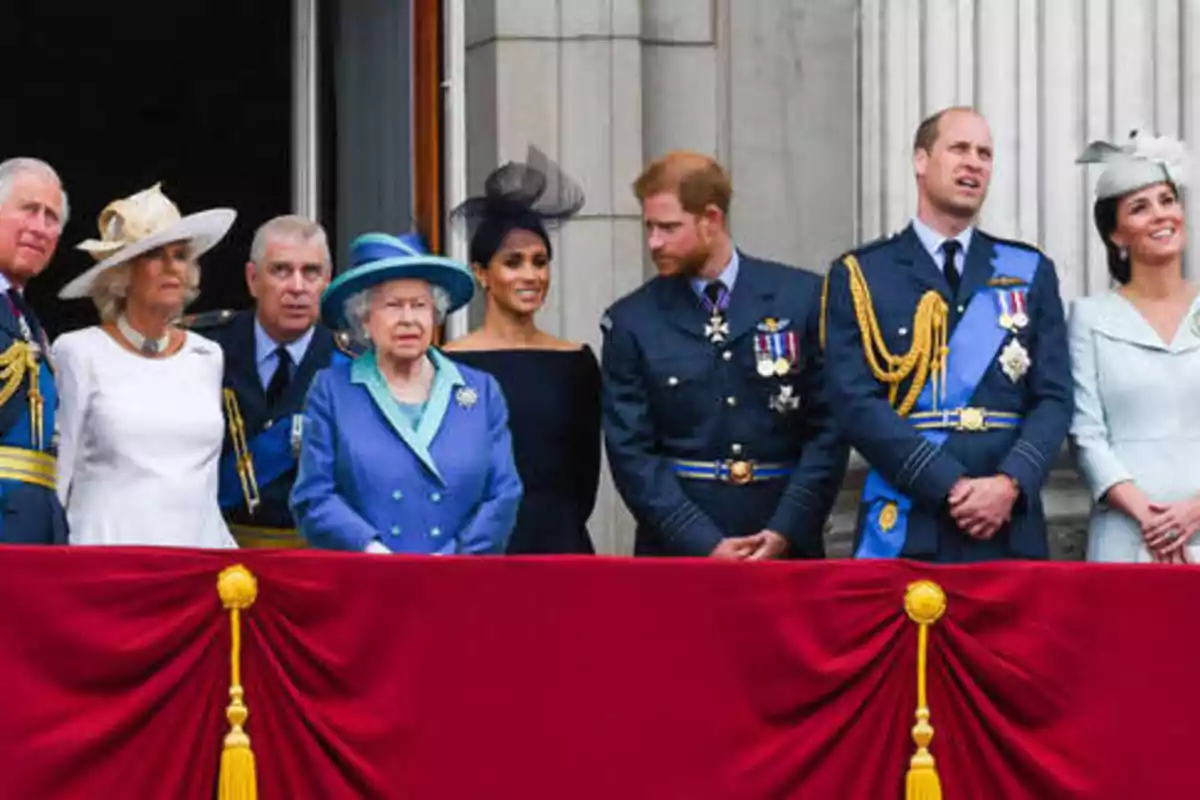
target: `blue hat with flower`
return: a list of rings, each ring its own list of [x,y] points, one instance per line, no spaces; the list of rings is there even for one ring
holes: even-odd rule
[[[470,270],[463,264],[455,260],[430,254],[418,234],[393,235],[380,233],[368,233],[358,237],[351,245],[351,268],[333,280],[323,293],[321,300],[322,319],[330,328],[346,329],[345,307],[348,300],[360,292],[385,282],[402,279],[421,279],[443,289],[449,297],[449,313],[467,304],[473,296],[475,283]]]

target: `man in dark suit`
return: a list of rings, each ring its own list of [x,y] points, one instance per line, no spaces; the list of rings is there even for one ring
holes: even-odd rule
[[[310,383],[317,372],[342,355],[340,338],[318,323],[320,296],[331,277],[331,260],[325,232],[319,224],[298,216],[276,217],[261,226],[255,234],[245,275],[256,308],[252,311],[208,313],[192,319],[189,325],[221,344],[225,357],[224,403],[226,418],[226,433],[220,473],[220,503],[234,535],[242,547],[302,547],[303,539],[297,535],[288,500],[294,479],[302,434],[301,411]]]
[[[67,198],[58,175],[48,164],[32,158],[16,158],[0,163],[0,313],[0,396],[4,397],[0,411],[0,544],[65,544],[68,538],[65,516],[55,489],[54,429],[57,400],[53,373],[47,357],[49,347],[43,327],[25,300],[25,285],[44,270],[56,250],[68,213]]]
[[[1045,558],[1049,551],[1040,491],[1068,431],[1073,401],[1064,315],[1054,264],[1034,247],[993,237],[974,227],[991,177],[993,148],[987,121],[970,109],[953,107],[928,118],[918,129],[913,147],[919,206],[913,223],[896,236],[870,244],[835,261],[827,275],[826,359],[830,402],[841,433],[871,466],[860,506],[855,551],[858,557],[908,557],[950,562],[978,561],[1008,557]]]
[[[822,391],[821,357],[817,344],[820,280],[815,274],[749,256],[735,249],[726,225],[732,190],[724,170],[711,157],[677,151],[652,164],[633,185],[642,206],[648,245],[660,275],[612,306],[603,317],[603,424],[606,446],[617,489],[638,521],[637,554],[647,555],[709,556],[731,559],[824,556],[823,526],[841,484],[848,452],[834,432]]]

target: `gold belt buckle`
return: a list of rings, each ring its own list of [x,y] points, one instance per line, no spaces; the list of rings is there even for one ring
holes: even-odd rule
[[[964,407],[959,410],[959,422],[958,429],[965,431],[983,431],[987,429],[986,417],[984,409],[977,407]]]
[[[730,483],[737,485],[743,485],[749,483],[753,478],[753,466],[751,462],[742,460],[730,462],[728,470]]]

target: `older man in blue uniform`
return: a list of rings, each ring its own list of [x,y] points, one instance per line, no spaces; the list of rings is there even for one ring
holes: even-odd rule
[[[302,430],[301,410],[311,382],[318,371],[348,356],[340,351],[346,344],[318,322],[320,297],[331,278],[331,261],[325,230],[318,224],[300,216],[284,215],[265,222],[255,234],[244,274],[256,308],[236,313],[222,311],[199,315],[189,323],[220,344],[225,354],[224,404],[227,426],[220,473],[219,501],[234,536],[241,547],[303,547],[288,504],[295,478]]]
[[[50,351],[44,330],[25,298],[25,285],[43,271],[54,254],[67,218],[67,199],[58,176],[50,166],[36,159],[14,158],[0,164],[0,316],[0,422],[0,544],[66,544],[68,527],[55,488],[54,430],[57,401],[53,371],[46,355]]]
[[[918,194],[918,215],[902,233],[848,254],[831,266],[827,276],[825,351],[830,400],[840,431],[871,465],[859,509],[855,552],[857,557],[907,557],[947,562],[1048,557],[1047,533],[1040,492],[1068,431],[1072,407],[1072,388],[1063,310],[1054,264],[1032,246],[991,237],[974,226],[992,174],[993,145],[987,121],[970,109],[953,107],[922,122],[913,145]]]
[[[651,164],[634,185],[642,205],[647,241],[660,275],[613,305],[603,317],[603,424],[606,446],[617,489],[638,522],[636,552],[641,555],[708,556],[731,559],[824,556],[823,527],[840,485],[848,451],[835,434],[822,393],[821,358],[818,346],[820,279],[812,273],[755,258],[735,249],[726,226],[732,190],[723,168],[708,156],[677,151]]]

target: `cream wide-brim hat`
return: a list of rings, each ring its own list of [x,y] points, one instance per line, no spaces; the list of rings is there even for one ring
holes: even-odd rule
[[[76,246],[101,260],[69,283],[58,293],[60,299],[76,299],[88,297],[97,278],[104,272],[165,245],[176,242],[187,242],[193,257],[197,257],[212,248],[226,235],[236,218],[236,211],[226,208],[211,209],[183,217],[174,203],[163,194],[160,183],[128,197],[114,201],[101,212],[99,219],[100,239],[89,239]]]

